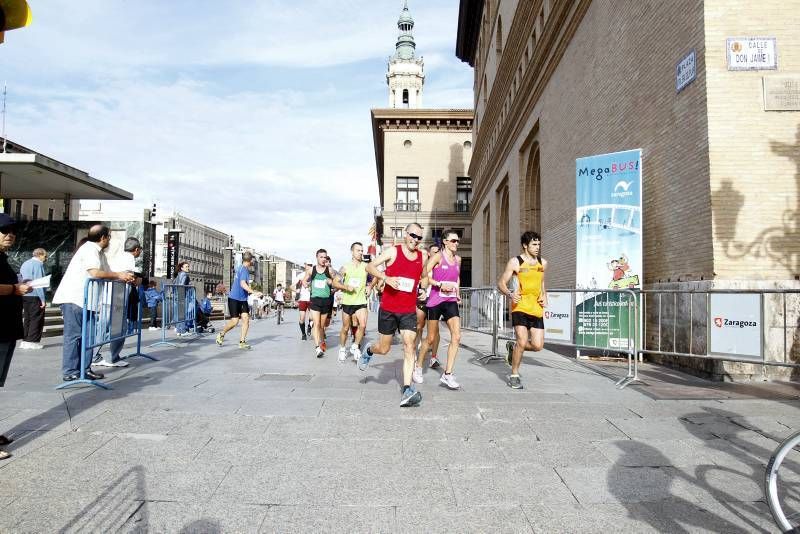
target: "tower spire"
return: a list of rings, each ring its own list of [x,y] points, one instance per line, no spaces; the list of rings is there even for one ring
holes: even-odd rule
[[[389,66],[386,79],[390,89],[390,108],[416,108],[421,107],[422,95],[422,89],[424,82],[424,64],[422,58],[417,58],[415,53],[416,45],[413,35],[414,20],[408,8],[408,0],[404,0],[403,8],[397,23],[399,33],[396,43],[396,51],[389,61]]]

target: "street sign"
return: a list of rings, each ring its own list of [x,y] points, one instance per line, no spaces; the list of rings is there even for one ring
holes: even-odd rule
[[[777,70],[777,53],[776,38],[772,37],[732,37],[727,39],[727,56],[728,70],[734,71],[747,70]]]
[[[692,49],[689,53],[680,60],[676,65],[675,71],[676,77],[676,93],[682,92],[681,91],[696,79],[696,50]]]

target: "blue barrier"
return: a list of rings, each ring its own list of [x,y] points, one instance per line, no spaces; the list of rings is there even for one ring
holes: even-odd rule
[[[80,367],[80,379],[61,384],[55,389],[61,389],[79,384],[89,384],[105,389],[113,389],[101,381],[86,378],[85,373],[91,361],[95,349],[116,341],[123,341],[127,338],[137,336],[136,352],[130,356],[141,356],[155,361],[158,359],[141,352],[142,317],[142,305],[143,297],[141,288],[138,288],[139,296],[136,318],[129,318],[128,313],[132,285],[121,281],[91,278],[86,281],[84,288],[83,310],[80,349],[81,358]],[[128,328],[131,323],[134,328]]]
[[[163,290],[161,333],[161,340],[149,346],[165,345],[176,347],[175,343],[167,341],[167,332],[172,325],[178,328],[184,325],[187,329],[186,335],[196,335],[196,290],[194,286],[186,285],[164,284]]]

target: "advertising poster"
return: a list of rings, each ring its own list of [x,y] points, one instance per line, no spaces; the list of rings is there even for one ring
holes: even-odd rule
[[[572,342],[572,320],[573,316],[572,301],[572,295],[569,293],[553,292],[547,292],[548,306],[544,313],[545,325],[545,340],[570,343]]]
[[[636,289],[641,287],[643,262],[642,257],[642,172],[641,149],[586,157],[576,159],[576,288],[591,290],[576,299],[576,341],[579,345],[613,349],[625,349],[636,333],[628,332],[629,324],[638,325],[637,317],[631,323],[627,314],[634,311],[628,294],[603,294],[590,291],[608,289]]]
[[[710,301],[710,349],[712,354],[723,355],[733,355],[747,359],[751,358],[755,361],[760,361],[762,357],[762,319],[760,294],[712,294]]]

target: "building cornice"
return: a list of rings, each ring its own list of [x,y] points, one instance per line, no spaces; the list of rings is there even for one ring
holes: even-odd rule
[[[461,0],[459,10],[456,49],[456,56],[463,61],[474,67],[478,39],[480,31],[480,25],[484,4],[484,0]]]

